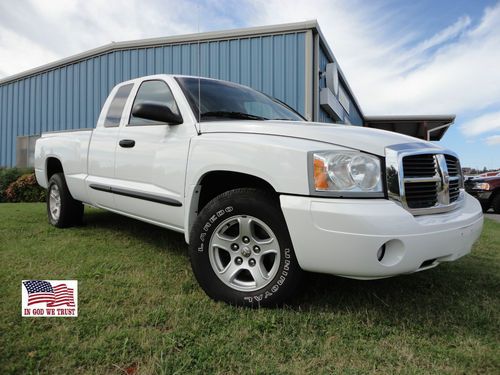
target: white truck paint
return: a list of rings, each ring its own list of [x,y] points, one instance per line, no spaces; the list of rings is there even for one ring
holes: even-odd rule
[[[406,207],[401,199],[392,197],[384,177],[390,172],[383,170],[384,190],[380,197],[316,194],[311,189],[311,153],[324,150],[357,151],[377,156],[389,166],[389,147],[401,148],[410,153],[449,154],[437,145],[395,133],[352,126],[277,120],[227,120],[200,122],[175,76],[156,75],[123,82],[113,89],[101,112],[96,128],[92,130],[46,133],[36,142],[35,159],[36,176],[40,185],[48,187],[50,170],[48,160],[57,160],[61,164],[70,193],[75,200],[183,233],[188,243],[191,229],[201,208],[199,202],[201,191],[206,188],[201,181],[208,174],[217,171],[242,173],[267,182],[277,194],[299,265],[303,270],[321,272],[361,279],[381,278],[431,268],[442,262],[454,260],[468,253],[481,231],[483,219],[479,203],[461,189],[459,197],[450,209],[416,213]],[[134,101],[141,83],[152,80],[164,81],[170,88],[183,121],[182,125],[127,126]],[[119,89],[128,84],[131,89],[116,127],[106,127],[105,122],[112,100]],[[135,147],[125,148],[119,146],[120,140],[135,140]],[[383,257],[379,260],[383,248]]]

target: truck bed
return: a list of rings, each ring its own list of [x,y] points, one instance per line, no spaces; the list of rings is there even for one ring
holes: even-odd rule
[[[87,159],[89,146],[93,131],[93,129],[80,129],[76,130],[59,131],[42,133],[41,138],[37,141],[35,149],[35,172],[38,183],[43,187],[47,187],[48,182],[46,173],[48,167],[42,162],[49,160],[51,156],[64,160],[64,172],[67,184],[75,199],[86,201],[87,195],[84,183],[87,173]]]

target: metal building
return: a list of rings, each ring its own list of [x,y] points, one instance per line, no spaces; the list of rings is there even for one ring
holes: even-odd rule
[[[347,82],[316,21],[297,23],[133,41],[113,43],[73,56],[0,80],[0,166],[23,166],[32,165],[34,142],[42,132],[94,127],[102,105],[114,84],[139,76],[162,73],[197,75],[232,81],[250,86],[285,102],[310,120],[325,122],[334,122],[383,128],[431,139],[439,139],[453,120],[452,116],[421,118],[417,117],[397,118],[387,117],[365,118],[355,97]],[[431,134],[432,129],[440,130]]]

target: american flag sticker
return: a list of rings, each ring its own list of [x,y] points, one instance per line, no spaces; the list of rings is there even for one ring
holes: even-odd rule
[[[78,317],[78,285],[77,280],[23,280],[21,285],[22,293],[22,317]]]

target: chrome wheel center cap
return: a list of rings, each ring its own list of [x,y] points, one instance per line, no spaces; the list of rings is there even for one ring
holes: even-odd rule
[[[249,257],[251,255],[251,251],[249,247],[245,246],[244,246],[241,251],[241,254],[245,257]]]

